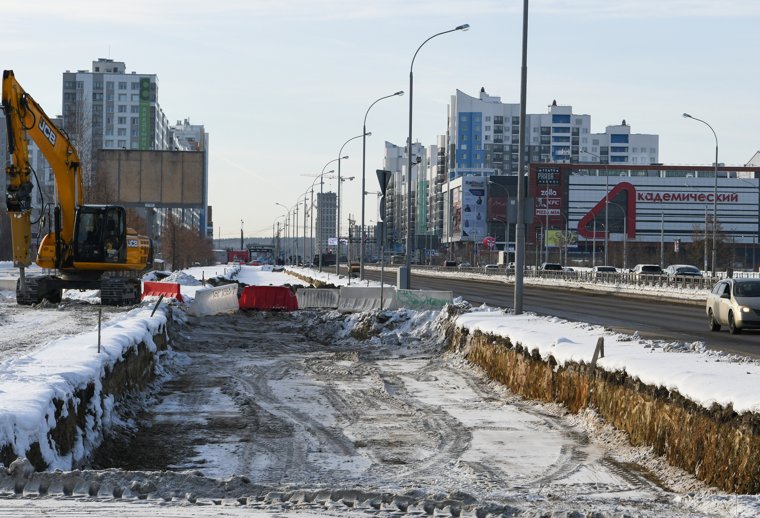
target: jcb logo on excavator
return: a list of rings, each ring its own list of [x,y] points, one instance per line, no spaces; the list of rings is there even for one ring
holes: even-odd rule
[[[48,140],[50,141],[51,145],[55,146],[56,141],[57,137],[55,132],[52,129],[45,119],[41,119],[39,124],[39,128]]]

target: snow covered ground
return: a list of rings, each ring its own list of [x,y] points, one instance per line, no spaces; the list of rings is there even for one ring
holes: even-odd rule
[[[630,510],[645,516],[760,516],[760,498],[752,496],[733,496],[710,490],[685,473],[668,467],[645,449],[630,448],[622,435],[598,422],[592,413],[569,417],[556,407],[523,402],[488,384],[458,358],[447,358],[432,369],[429,365],[436,349],[419,348],[422,338],[430,339],[435,313],[409,318],[404,326],[385,329],[369,345],[386,356],[372,365],[368,380],[381,380],[384,393],[422,408],[439,407],[448,417],[431,419],[440,426],[452,420],[472,433],[466,456],[452,458],[453,465],[432,464],[423,481],[433,488],[451,487],[455,477],[482,481],[466,487],[474,491],[488,481],[486,466],[492,463],[513,474],[512,494],[481,493],[482,497],[506,499],[525,515],[536,516],[551,493],[573,503],[572,511],[600,511],[599,516],[617,516]],[[457,324],[506,336],[560,362],[590,360],[597,337],[605,336],[606,357],[598,363],[605,368],[626,370],[646,382],[674,388],[703,405],[732,403],[735,409],[758,411],[760,397],[753,394],[760,372],[757,363],[706,352],[697,344],[683,345],[657,343],[609,333],[598,327],[527,314],[518,316],[505,314],[498,309],[482,307],[460,316]],[[39,414],[43,399],[51,392],[67,391],[100,370],[115,353],[98,356],[93,343],[94,310],[88,303],[96,294],[67,294],[62,305],[19,309],[7,291],[0,297],[0,409],[19,414],[18,421],[0,420],[1,433],[11,434],[20,421],[38,435],[50,427]],[[110,511],[132,516],[195,516],[201,509],[209,512],[220,481],[187,474],[187,491],[168,500],[144,498],[134,484],[139,476],[102,471],[74,473],[74,490],[49,491],[53,498],[23,498],[7,486],[0,486],[0,515],[65,514],[69,516],[100,516]],[[540,478],[544,464],[562,457],[562,441],[552,446],[551,425],[539,439],[530,439],[543,427],[529,420],[518,426],[511,416],[514,407],[526,406],[536,416],[552,416],[570,435],[581,434],[590,445],[572,447],[584,455],[566,461],[576,467],[547,483],[555,489],[521,490],[521,480]],[[247,500],[245,506],[221,500],[215,510],[234,517],[242,508],[248,517],[286,511],[303,517],[339,513],[391,515],[388,507],[379,510],[368,500],[354,507],[328,497],[322,506],[298,506],[268,498]],[[235,276],[247,284],[303,284],[292,276],[263,267],[243,267],[236,273],[229,267],[194,268],[174,275],[190,300],[204,280],[218,275]],[[145,308],[107,313],[109,333],[103,334],[108,347],[125,347],[163,319],[163,312],[146,321]],[[328,425],[340,421],[335,415],[319,414],[319,406],[304,396],[310,389],[296,386],[293,379],[272,385],[283,399],[277,405],[291,405],[292,412],[317,417]],[[637,462],[663,481],[661,486],[625,485],[631,479],[592,461],[610,456],[618,464]],[[92,497],[92,483],[103,484],[110,476],[124,478],[129,498]],[[360,315],[346,318],[335,331],[337,340],[347,340],[353,328],[362,324]],[[340,361],[327,363],[339,372],[366,369],[351,355]],[[368,383],[358,378],[352,382],[342,381],[337,391],[346,397]],[[241,477],[223,469],[211,473],[230,485],[241,484]],[[367,435],[359,420],[356,428],[344,428],[353,441]],[[348,279],[329,274],[326,280],[336,285],[348,284]],[[67,339],[45,341],[63,326]],[[401,431],[416,420],[407,417],[395,420]],[[524,445],[530,444],[537,457],[527,458]],[[610,487],[628,487],[623,498]],[[218,398],[208,403],[212,406],[228,400]],[[229,466],[223,457],[213,465]],[[15,347],[14,343],[26,341],[26,347]],[[211,495],[205,499],[187,494]],[[405,484],[413,483],[413,473]]]

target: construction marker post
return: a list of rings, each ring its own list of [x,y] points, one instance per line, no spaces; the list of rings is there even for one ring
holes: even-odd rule
[[[164,297],[163,293],[162,295],[160,295],[158,300],[152,311],[150,316],[153,317],[162,300]]]
[[[98,313],[98,355],[101,351],[101,335],[102,313],[102,308],[99,308]]]

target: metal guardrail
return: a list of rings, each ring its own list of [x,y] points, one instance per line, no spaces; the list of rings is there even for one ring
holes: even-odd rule
[[[525,269],[524,278],[553,279],[591,284],[602,284],[626,286],[639,286],[699,290],[710,290],[720,280],[728,276],[724,273],[714,276],[704,276],[700,277],[688,276],[682,276],[670,277],[666,275],[652,275],[627,272],[594,272],[590,270],[562,271],[547,271],[531,269]],[[514,278],[514,270],[508,270],[504,268],[466,267],[451,267],[414,265],[413,269],[451,273],[472,273],[495,277]],[[735,278],[744,277],[760,277],[760,274],[753,272],[735,272],[731,275]]]

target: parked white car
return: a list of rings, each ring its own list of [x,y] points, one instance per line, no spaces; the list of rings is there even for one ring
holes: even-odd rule
[[[743,329],[760,328],[760,279],[755,278],[729,279],[722,280],[716,284],[708,295],[706,303],[706,310],[710,331],[719,331],[723,325],[728,326],[730,334],[739,334]]]

